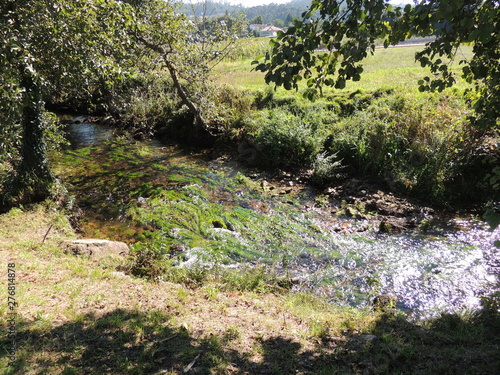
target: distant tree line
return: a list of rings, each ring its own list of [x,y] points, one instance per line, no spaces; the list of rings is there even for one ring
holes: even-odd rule
[[[216,17],[225,15],[233,17],[242,16],[250,23],[255,23],[272,24],[278,27],[286,27],[290,26],[294,18],[301,18],[302,13],[309,7],[311,0],[294,0],[284,4],[277,4],[273,3],[265,5],[250,7],[245,7],[242,5],[232,5],[228,3],[209,1],[201,1],[196,3],[183,5],[180,9],[181,12],[191,17]]]

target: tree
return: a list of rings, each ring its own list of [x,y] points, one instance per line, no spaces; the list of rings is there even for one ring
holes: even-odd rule
[[[42,200],[49,196],[55,180],[49,166],[44,136],[44,103],[47,98],[61,92],[75,93],[109,81],[111,77],[120,73],[122,66],[118,63],[127,57],[130,46],[125,30],[128,23],[132,21],[132,16],[122,2],[111,0],[83,0],[76,2],[69,2],[62,0],[3,0],[0,5],[0,107],[7,124],[20,123],[22,128],[21,159],[9,194],[11,200],[19,198],[25,201]]]
[[[448,67],[449,63],[455,60],[459,46],[463,43],[472,43],[474,55],[470,60],[461,60],[462,77],[474,85],[474,90],[468,93],[476,114],[470,119],[478,128],[487,129],[498,128],[500,116],[500,9],[497,0],[423,0],[415,6],[408,5],[404,8],[394,7],[383,0],[314,0],[308,11],[304,12],[302,20],[295,20],[293,25],[271,42],[271,50],[264,61],[255,68],[266,73],[266,81],[289,89],[298,88],[298,82],[304,78],[307,82],[309,95],[313,95],[325,86],[331,86],[340,89],[344,88],[347,80],[359,80],[363,71],[362,62],[370,53],[374,53],[376,40],[383,40],[385,48],[415,36],[436,36],[414,57],[424,67],[428,67],[434,76],[425,78],[419,82],[421,91],[441,90],[454,84],[456,79]]]
[[[277,18],[279,19],[274,19],[272,23],[275,26],[279,28],[283,28],[285,26],[285,22],[281,19]]]
[[[246,24],[242,18],[225,16],[211,19],[204,13],[193,22],[185,16],[177,12],[177,5],[167,1],[159,0],[131,0],[137,15],[137,23],[131,33],[135,38],[145,49],[145,53],[150,54],[153,62],[157,62],[161,68],[166,68],[172,80],[178,96],[194,117],[196,124],[209,133],[214,131],[210,118],[217,115],[208,98],[212,89],[208,87],[210,71],[230,52],[235,40],[246,30]],[[153,65],[152,70],[159,67]]]
[[[258,16],[254,18],[251,22],[253,24],[264,24],[264,20],[262,16],[260,15],[258,15]]]

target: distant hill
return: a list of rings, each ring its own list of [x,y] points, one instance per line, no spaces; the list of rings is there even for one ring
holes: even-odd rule
[[[311,3],[311,0],[292,0],[288,3],[284,4],[272,4],[250,7],[245,7],[242,5],[233,5],[226,3],[211,1],[183,5],[180,9],[181,12],[189,16],[203,16],[212,17],[219,16],[224,14],[235,15],[241,14],[245,15],[249,23],[251,23],[260,16],[264,24],[274,24],[277,26],[286,26],[294,18],[301,18],[301,14],[306,10]]]

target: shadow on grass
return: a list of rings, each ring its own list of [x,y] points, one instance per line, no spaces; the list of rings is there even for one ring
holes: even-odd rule
[[[499,315],[472,314],[468,316],[446,315],[430,323],[426,328],[413,324],[398,316],[387,314],[381,316],[370,334],[347,333],[342,337],[320,336],[306,350],[299,342],[284,336],[257,338],[246,346],[252,348],[252,353],[241,353],[237,350],[238,334],[229,330],[216,335],[203,333],[191,334],[185,329],[176,327],[168,313],[158,311],[138,312],[119,309],[99,317],[92,314],[79,317],[74,321],[53,328],[39,321],[19,323],[17,339],[18,349],[14,367],[4,368],[6,374],[207,374],[483,374],[500,374],[499,341]],[[1,340],[0,364],[7,365],[7,351],[10,343],[4,336]]]

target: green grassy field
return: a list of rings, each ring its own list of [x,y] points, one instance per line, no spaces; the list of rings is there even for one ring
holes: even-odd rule
[[[385,49],[381,48],[376,50],[374,55],[370,55],[363,64],[364,71],[360,82],[349,82],[344,90],[335,90],[343,92],[359,90],[372,91],[382,88],[389,87],[404,91],[410,91],[418,95],[418,80],[430,74],[427,70],[422,68],[414,59],[415,53],[421,50],[423,46],[406,46]],[[223,62],[216,67],[214,74],[217,83],[231,85],[238,88],[254,90],[261,89],[265,85],[264,74],[253,70],[252,61],[259,58],[259,55],[242,59]],[[459,61],[472,56],[472,46],[462,46],[458,52],[456,59],[452,64],[452,70],[459,73]],[[468,85],[457,75],[457,88],[462,89]],[[325,89],[325,94],[332,93],[332,89]],[[282,88],[279,93],[287,92]],[[305,85],[299,90],[305,89]]]

